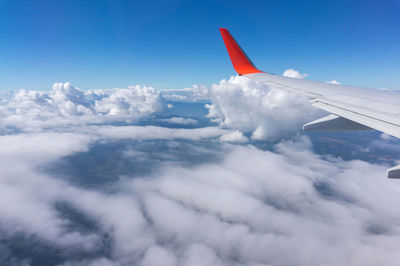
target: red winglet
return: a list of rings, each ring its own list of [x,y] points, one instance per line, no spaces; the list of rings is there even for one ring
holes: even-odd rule
[[[220,31],[226,47],[232,63],[234,68],[239,75],[255,73],[263,73],[263,72],[257,69],[238,44],[226,28],[220,28]]]

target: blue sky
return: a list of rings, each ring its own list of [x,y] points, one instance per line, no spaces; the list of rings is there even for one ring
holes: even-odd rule
[[[123,87],[136,84],[149,85],[158,88],[182,88],[201,83],[208,85],[234,74],[218,31],[218,27],[227,27],[259,68],[272,73],[281,73],[289,67],[310,74],[309,78],[323,81],[335,79],[343,83],[375,88],[400,88],[400,1],[395,0],[379,1],[366,0],[362,1],[214,1],[126,1],[104,0],[89,1],[65,0],[1,0],[0,5],[0,70],[1,76],[0,89],[49,89],[54,82],[69,82],[84,89]]]

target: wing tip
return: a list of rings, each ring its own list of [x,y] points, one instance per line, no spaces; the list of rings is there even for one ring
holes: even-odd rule
[[[246,54],[233,37],[230,33],[228,29],[224,28],[219,28],[222,37],[234,68],[239,75],[258,73],[264,73],[255,67],[255,66]]]

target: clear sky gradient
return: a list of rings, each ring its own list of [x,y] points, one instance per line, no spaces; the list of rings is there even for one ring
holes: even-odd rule
[[[0,89],[49,89],[54,82],[69,82],[83,89],[125,87],[138,84],[152,86],[156,88],[182,88],[201,83],[208,85],[235,74],[218,31],[219,26],[228,28],[257,66],[264,71],[281,74],[285,69],[291,68],[310,74],[309,78],[324,81],[335,79],[343,83],[375,88],[400,88],[400,0],[358,0],[260,1],[173,1],[61,0],[0,0]]]

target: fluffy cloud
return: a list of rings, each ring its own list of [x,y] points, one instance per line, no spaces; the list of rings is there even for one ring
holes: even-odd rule
[[[282,75],[287,77],[303,79],[309,76],[307,75],[309,74],[304,73],[300,73],[299,71],[292,69],[288,69],[284,71]]]
[[[248,138],[256,141],[269,139],[274,140],[289,136],[296,132],[303,124],[312,120],[319,116],[323,116],[324,112],[314,109],[306,98],[277,89],[272,89],[265,85],[248,79],[244,77],[234,76],[227,80],[222,80],[218,84],[214,84],[210,87],[196,85],[191,88],[187,88],[183,90],[164,90],[161,92],[164,98],[171,100],[188,102],[203,101],[210,102],[205,105],[209,110],[207,117],[212,121],[217,123],[224,128],[230,128],[238,131],[235,135],[242,134],[241,142]],[[303,78],[308,74],[302,74],[297,71],[292,69],[285,70],[284,76]],[[221,140],[225,141],[226,135]]]
[[[0,107],[0,123],[3,134],[18,132],[40,132],[45,129],[64,128],[68,131],[72,126],[92,124],[101,124],[118,121],[133,122],[141,118],[161,111],[166,107],[165,99],[176,94],[178,90],[165,91],[160,92],[148,87],[133,86],[128,89],[98,90],[84,91],[69,84],[55,83],[51,91],[31,91],[21,90],[11,94],[8,99],[3,99],[3,103]],[[210,88],[196,85],[189,89],[181,90],[185,101],[206,101],[212,103],[206,105],[209,110],[208,118],[217,123],[222,127],[231,128],[254,140],[276,139],[290,135],[298,129],[302,124],[317,116],[316,112],[304,98],[278,90],[272,90],[268,87],[242,77],[237,76],[213,85]],[[164,121],[169,123],[190,125],[196,123],[194,119],[179,117],[172,117]]]
[[[400,200],[399,188],[395,181],[384,178],[384,167],[357,161],[344,161],[332,158],[324,158],[311,152],[311,142],[306,138],[277,144],[273,151],[263,151],[251,146],[235,146],[222,162],[205,164],[190,168],[179,166],[167,165],[156,173],[143,178],[126,178],[113,185],[112,192],[97,191],[75,186],[63,180],[52,177],[40,170],[42,165],[73,152],[87,150],[90,142],[86,136],[54,133],[45,135],[29,134],[10,136],[1,140],[10,149],[0,154],[3,172],[0,178],[0,221],[3,239],[9,239],[17,233],[38,238],[38,246],[48,243],[57,250],[62,265],[180,265],[396,265],[399,258],[398,243],[400,236],[399,210],[396,202]],[[43,157],[39,160],[28,160],[40,151]],[[12,247],[4,262],[10,261],[15,251]],[[82,223],[92,225],[85,230],[78,226]],[[8,169],[5,164],[17,166]]]
[[[67,154],[86,150],[90,141],[90,136],[66,133],[59,134],[47,133],[25,135],[24,134],[4,136],[0,136],[0,144],[2,148],[0,155],[0,168],[2,172],[0,180],[0,231],[4,236],[9,236],[19,232],[27,232],[38,236],[45,241],[52,241],[57,238],[60,245],[76,245],[84,250],[91,251],[96,250],[95,243],[99,240],[97,236],[91,234],[85,235],[69,232],[64,229],[69,224],[54,211],[54,206],[61,183],[57,180],[52,180],[40,174],[36,168],[42,166],[46,163]]]
[[[126,89],[96,90],[84,91],[78,88],[74,87],[69,83],[55,83],[51,91],[43,91],[21,90],[11,94],[0,106],[0,124],[5,128],[17,128],[25,130],[40,130],[46,127],[51,127],[75,124],[98,123],[117,121],[133,121],[139,118],[162,110],[165,104],[159,92],[150,87],[133,86]]]
[[[233,77],[209,88],[198,86],[193,89],[197,98],[208,99],[209,118],[221,125],[191,129],[154,126],[122,126],[110,125],[105,122],[140,118],[158,111],[165,105],[162,96],[152,89],[144,87],[126,89],[82,91],[67,84],[58,84],[49,92],[18,91],[1,105],[1,123],[14,133],[12,126],[18,126],[26,132],[0,136],[0,264],[12,265],[165,265],[397,265],[399,258],[400,225],[398,204],[400,197],[400,187],[396,180],[389,180],[384,176],[386,167],[356,160],[350,161],[315,154],[310,140],[305,137],[296,137],[291,140],[279,142],[267,151],[246,143],[252,140],[280,139],[284,136],[292,136],[303,122],[318,115],[306,99],[262,85],[241,77]],[[96,160],[99,152],[120,167],[126,167],[115,152],[95,145],[107,143],[129,143],[121,156],[127,160],[129,165],[144,165],[152,153],[160,153],[156,160],[167,156],[156,140],[165,140],[170,149],[178,149],[180,144],[198,140],[198,145],[188,145],[187,157],[197,151],[212,159],[195,161],[189,166],[183,159],[165,160],[160,164],[146,164],[153,170],[140,177],[136,172],[114,177],[103,186],[92,188],[47,170],[53,166],[77,156],[77,164],[81,165],[84,152],[93,160],[88,170],[95,171],[101,162]],[[376,145],[392,145],[393,139],[383,136]],[[147,151],[136,147],[133,143],[146,143],[152,143]],[[216,144],[220,145],[221,158],[213,159]],[[89,177],[80,172],[75,177],[90,183]]]
[[[215,84],[210,88],[209,92],[211,103],[207,105],[209,112],[208,117],[222,126],[239,130],[245,134],[249,134],[253,140],[276,139],[290,135],[297,131],[303,123],[317,117],[321,112],[312,107],[307,99],[281,90],[271,89],[267,86],[248,79],[243,77],[236,76],[226,80],[222,80],[219,84]]]

